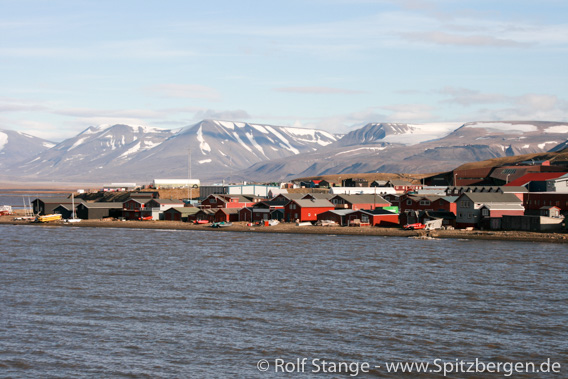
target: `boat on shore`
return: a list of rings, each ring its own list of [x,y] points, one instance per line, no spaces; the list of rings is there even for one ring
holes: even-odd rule
[[[43,223],[55,221],[61,221],[62,219],[62,215],[60,214],[49,214],[45,215],[39,215],[35,218],[35,222]]]
[[[233,225],[232,222],[216,222],[212,224],[211,227],[216,228],[218,228],[229,227]]]
[[[194,220],[194,224],[205,224],[209,223],[209,220]]]

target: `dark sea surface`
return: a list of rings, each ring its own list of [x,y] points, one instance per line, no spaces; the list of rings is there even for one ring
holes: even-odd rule
[[[511,374],[512,378],[568,377],[568,253],[565,245],[530,243],[454,240],[415,240],[407,238],[151,230],[64,227],[0,226],[0,377],[51,378],[80,377],[200,378],[353,377],[354,373],[314,374],[313,358],[334,362],[369,362],[371,371],[357,377],[443,377],[439,374],[388,374],[384,362],[454,362],[458,360],[492,362],[559,362],[562,368],[559,374]],[[293,373],[275,373],[276,359],[291,362],[307,357],[308,366],[287,365]],[[446,377],[507,377],[501,374],[450,374]],[[269,371],[259,372],[256,362],[267,359]]]

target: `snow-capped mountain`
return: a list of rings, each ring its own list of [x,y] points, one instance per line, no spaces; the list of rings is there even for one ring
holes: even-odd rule
[[[66,140],[39,154],[17,168],[19,175],[36,179],[46,177],[54,179],[61,178],[72,179],[76,178],[81,180],[96,179],[107,171],[111,171],[121,166],[138,155],[157,146],[175,133],[171,131],[139,126],[117,125],[91,126],[74,137]]]
[[[399,124],[369,124],[360,129],[353,131],[337,142],[317,152],[283,160],[276,160],[258,164],[244,171],[243,176],[264,179],[268,177],[282,179],[295,177],[345,173],[386,172],[424,173],[450,170],[464,163],[499,157],[548,151],[565,142],[568,137],[568,124],[553,122],[511,122],[473,122],[460,125],[444,124],[423,124],[419,125]]]
[[[149,171],[157,172],[170,177],[187,177],[190,151],[192,175],[202,179],[211,179],[230,178],[236,180],[236,173],[256,163],[315,151],[336,141],[336,137],[328,132],[311,129],[305,129],[227,121],[204,120],[196,124],[183,128],[163,143],[135,160],[130,161],[125,167],[132,172],[143,169]]]
[[[54,146],[54,143],[25,133],[9,130],[0,130],[0,170],[11,166],[17,163],[27,160],[36,155]]]
[[[415,124],[391,123],[370,123],[359,129],[353,131],[348,134],[339,141],[335,146],[344,146],[363,145],[380,143],[384,145],[389,144],[416,145],[416,144],[445,137],[459,127],[462,123],[437,123]]]
[[[205,120],[177,131],[134,126],[122,125],[91,127],[74,137],[61,142],[51,149],[40,154],[12,171],[21,177],[34,178],[48,177],[52,179],[64,178],[68,180],[136,180],[148,182],[159,176],[166,176],[174,178],[187,178],[189,169],[189,152],[191,151],[192,176],[203,179],[227,177],[258,162],[314,151],[338,140],[335,136],[327,132],[318,130],[224,121]]]
[[[432,124],[371,123],[342,137],[319,130],[215,120],[204,120],[176,131],[134,126],[120,125],[91,127],[74,137],[64,141],[19,164],[7,165],[3,172],[14,178],[23,180],[108,181],[135,181],[146,184],[156,177],[186,178],[190,175],[205,182],[240,179],[261,181],[287,179],[294,177],[344,173],[387,172],[424,173],[450,170],[464,163],[505,156],[543,152],[565,147],[568,136],[568,123],[546,122],[473,122],[462,124],[438,123]]]

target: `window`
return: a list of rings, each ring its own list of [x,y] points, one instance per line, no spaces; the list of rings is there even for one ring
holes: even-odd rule
[[[471,219],[472,218],[472,214],[470,213],[468,213],[468,217],[466,218]]]
[[[409,198],[406,202],[407,205],[412,205],[412,200],[410,199]]]
[[[361,222],[364,223],[368,223],[369,221],[369,217],[366,215],[362,215],[361,218]]]
[[[216,203],[217,201],[217,199],[215,198],[210,198],[210,203]]]
[[[485,209],[482,209],[482,215],[485,216],[489,216],[489,210],[487,208],[483,208]]]
[[[463,213],[459,212],[458,215],[459,218],[463,218]]]
[[[430,205],[430,201],[428,200],[421,200],[420,203],[420,205]]]

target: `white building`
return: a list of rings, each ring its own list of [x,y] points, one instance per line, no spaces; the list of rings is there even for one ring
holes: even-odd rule
[[[397,193],[394,187],[330,187],[329,193],[334,195],[341,194],[374,194],[380,195],[387,194],[395,194]]]
[[[152,184],[154,188],[158,189],[163,188],[186,188],[189,186],[196,188],[200,187],[200,179],[154,179]]]

